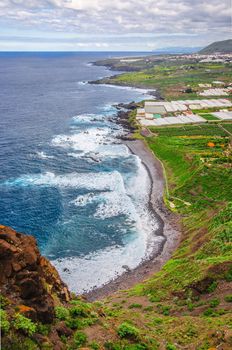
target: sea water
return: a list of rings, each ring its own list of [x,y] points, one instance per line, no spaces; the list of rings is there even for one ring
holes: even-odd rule
[[[85,53],[79,54],[57,53],[18,53],[0,54],[0,159],[1,163],[0,184],[0,223],[12,227],[21,232],[34,235],[38,242],[41,252],[52,261],[71,290],[81,293],[102,285],[125,271],[125,268],[134,268],[157,247],[162,238],[156,235],[157,223],[149,207],[150,180],[147,172],[141,161],[136,155],[132,155],[119,138],[124,132],[123,128],[117,124],[117,111],[115,104],[123,102],[137,101],[148,97],[146,91],[137,89],[115,87],[104,85],[92,85],[87,82],[113,73],[103,67],[98,67],[89,63],[101,58],[110,57],[111,53]]]

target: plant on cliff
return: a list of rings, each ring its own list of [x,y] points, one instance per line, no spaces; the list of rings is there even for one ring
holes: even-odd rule
[[[69,310],[66,308],[61,306],[57,306],[55,309],[55,314],[57,319],[58,318],[60,320],[64,320],[68,319],[69,315]]]
[[[8,318],[6,312],[4,310],[0,309],[0,318],[1,332],[5,334],[6,333],[9,331],[10,327],[10,321],[9,323]]]
[[[71,316],[88,317],[90,315],[92,308],[92,306],[88,303],[83,302],[79,300],[75,300],[70,303],[74,305],[74,306],[70,308],[70,312]]]
[[[85,344],[87,340],[87,338],[86,334],[80,331],[77,331],[74,335],[74,342],[75,344],[78,348]]]
[[[15,316],[14,323],[13,321],[14,327],[18,330],[22,330],[26,335],[31,336],[36,332],[36,324],[33,322],[28,318],[20,314],[16,314]]]
[[[134,326],[127,322],[124,322],[118,327],[117,332],[120,337],[120,338],[124,338],[137,339],[139,338],[139,334],[140,334],[139,330]]]

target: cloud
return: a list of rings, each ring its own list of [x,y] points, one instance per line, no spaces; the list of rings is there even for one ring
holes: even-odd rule
[[[171,1],[167,0],[147,0],[140,2],[136,0],[117,0],[115,1],[107,0],[8,0],[1,0],[0,15],[3,19],[16,20],[26,25],[49,26],[54,29],[79,30],[83,32],[96,32],[101,33],[107,31],[108,33],[127,32],[145,32],[162,31],[166,32],[174,29],[176,31],[197,31],[214,28],[216,23],[217,27],[223,27],[229,30],[230,22],[230,0],[213,0],[209,1],[201,0],[175,0]]]
[[[142,1],[134,0],[22,0],[1,0],[0,5],[0,28],[14,28],[19,31],[44,33],[40,35],[45,37],[46,33],[58,33],[65,38],[67,33],[71,34],[91,36],[113,37],[117,38],[130,37],[133,43],[142,35],[148,39],[142,45],[149,47],[153,44],[149,37],[153,36],[155,44],[157,36],[190,37],[194,35],[201,41],[200,36],[206,41],[209,41],[213,34],[217,40],[230,36],[231,28],[231,0],[160,0],[146,0]],[[101,39],[97,42],[109,45],[110,40]],[[111,39],[111,44],[114,44]]]

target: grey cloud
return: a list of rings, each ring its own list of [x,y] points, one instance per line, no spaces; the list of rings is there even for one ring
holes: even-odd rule
[[[0,0],[0,28],[14,28],[16,32],[11,35],[4,30],[5,36],[0,32],[0,43],[42,43],[46,44],[53,43],[59,45],[69,45],[73,48],[78,47],[90,47],[96,43],[98,47],[133,48],[150,49],[154,47],[162,47],[166,45],[184,45],[188,46],[206,44],[214,40],[222,40],[229,37],[231,33],[231,7],[230,0],[147,0],[141,1],[133,0],[15,0]],[[20,37],[20,29],[24,35]]]
[[[135,32],[165,32],[174,31],[199,32],[203,30],[219,29],[230,30],[230,0],[213,0],[209,1],[195,0],[175,0],[171,1],[165,0],[147,0],[140,2],[134,0],[126,1],[118,0],[113,2],[108,0],[6,0],[2,0],[0,7],[0,16],[6,20],[14,20],[23,23],[27,26],[35,26],[38,28],[49,27],[55,30],[77,30],[88,33],[96,32],[101,33],[115,33],[122,32],[126,33]]]

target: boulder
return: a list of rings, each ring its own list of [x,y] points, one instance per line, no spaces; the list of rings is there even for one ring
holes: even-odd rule
[[[9,299],[14,306],[21,312],[20,305],[24,305],[24,309],[27,309],[27,316],[44,323],[51,323],[54,318],[54,308],[56,303],[63,303],[69,301],[70,295],[67,287],[60,278],[58,273],[55,268],[47,259],[41,256],[35,238],[31,236],[19,233],[8,227],[0,225],[0,292]]]

